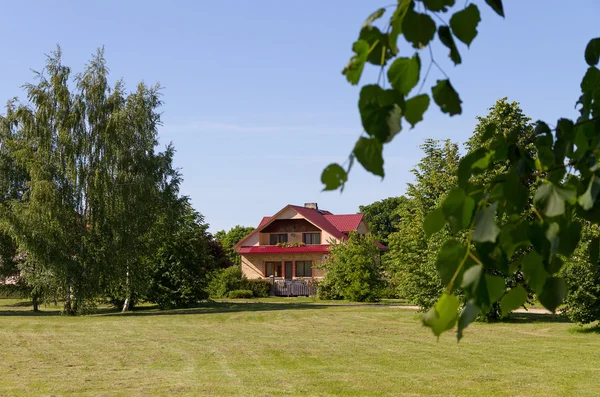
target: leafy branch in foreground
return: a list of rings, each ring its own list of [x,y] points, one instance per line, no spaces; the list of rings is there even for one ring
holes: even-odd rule
[[[464,330],[478,315],[487,313],[498,301],[505,313],[525,303],[527,293],[521,284],[507,291],[502,277],[489,273],[493,272],[509,275],[522,270],[526,284],[546,308],[554,312],[566,298],[566,283],[558,274],[563,266],[563,258],[571,256],[580,243],[583,221],[600,224],[598,157],[600,153],[600,71],[597,67],[600,60],[600,37],[588,42],[584,55],[588,68],[581,82],[581,95],[577,103],[580,115],[576,121],[560,118],[553,130],[544,122],[538,121],[530,141],[519,141],[517,133],[490,125],[482,138],[484,145],[466,155],[460,162],[457,173],[458,187],[450,191],[440,207],[429,214],[424,222],[425,233],[432,235],[448,225],[454,234],[468,235],[465,245],[458,239],[448,240],[439,251],[436,266],[446,290],[436,304],[423,318],[423,323],[437,335],[458,325],[458,339]],[[476,36],[481,17],[478,6],[467,1],[464,8],[453,13],[446,25],[444,16],[455,4],[455,0],[399,0],[387,26],[382,30],[372,25],[387,11],[383,7],[367,18],[353,47],[355,53],[343,72],[350,84],[358,84],[365,64],[370,63],[381,68],[381,76],[386,68],[391,88],[386,89],[380,82],[363,86],[360,92],[358,105],[365,136],[360,137],[349,158],[348,168],[331,163],[321,176],[326,190],[343,189],[355,158],[367,170],[378,176],[384,177],[383,147],[402,130],[402,118],[413,127],[422,120],[432,98],[442,112],[452,116],[462,113],[460,96],[446,75],[431,88],[431,95],[418,93],[409,97],[421,79],[421,51],[428,47],[431,58],[421,85],[425,83],[432,65],[436,65],[430,46],[437,30],[439,40],[449,49],[449,57],[456,65],[462,61],[454,38],[470,47]],[[401,35],[416,51],[412,57],[399,57],[398,40]],[[485,0],[499,16],[504,16],[501,0]],[[589,257],[598,262],[600,244],[590,244]],[[502,170],[489,181],[477,177],[490,169]],[[452,293],[459,288],[464,292],[467,302],[460,312],[460,300]],[[443,23],[439,27],[433,17]]]

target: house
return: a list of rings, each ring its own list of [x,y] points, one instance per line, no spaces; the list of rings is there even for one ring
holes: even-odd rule
[[[241,257],[241,269],[248,279],[266,278],[272,276],[279,279],[318,278],[324,275],[322,270],[316,267],[327,259],[330,245],[346,239],[351,231],[355,231],[362,235],[370,232],[362,214],[335,215],[328,211],[320,210],[316,203],[308,203],[303,206],[288,205],[272,216],[264,217],[256,229],[233,247]],[[380,245],[381,251],[387,251],[386,246]]]

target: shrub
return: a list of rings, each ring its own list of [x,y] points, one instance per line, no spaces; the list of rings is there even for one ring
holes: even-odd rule
[[[10,298],[14,299],[23,298],[30,298],[33,290],[30,286],[17,284],[0,284],[0,298]]]
[[[209,297],[217,299],[228,297],[228,293],[232,291],[244,289],[247,280],[239,267],[234,266],[215,272],[208,286]]]
[[[361,302],[378,300],[382,283],[380,261],[380,252],[373,237],[369,235],[360,235],[353,231],[347,240],[331,246],[329,260],[321,266],[327,271],[325,277],[318,287],[318,296],[322,299],[344,299]]]
[[[248,290],[252,291],[254,297],[268,297],[270,293],[271,287],[272,286],[270,281],[265,279],[244,279],[242,283],[242,289]]]
[[[233,290],[228,293],[228,297],[232,299],[246,299],[253,298],[254,296],[253,291],[249,290]]]

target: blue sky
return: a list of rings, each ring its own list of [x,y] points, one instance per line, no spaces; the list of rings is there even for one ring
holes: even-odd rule
[[[184,178],[182,193],[191,196],[194,206],[205,216],[213,231],[239,224],[256,226],[262,216],[272,214],[288,203],[318,202],[320,207],[336,213],[355,213],[360,205],[403,193],[412,176],[410,170],[422,156],[418,146],[425,138],[450,139],[462,143],[472,134],[476,115],[484,115],[497,99],[504,97],[520,102],[527,116],[553,123],[559,117],[575,117],[574,104],[579,95],[579,83],[586,67],[582,54],[589,39],[598,36],[597,18],[600,14],[600,1],[580,0],[569,5],[555,0],[505,1],[506,20],[496,16],[483,1],[475,1],[483,12],[478,36],[468,50],[460,44],[463,64],[455,68],[446,58],[446,49],[434,47],[436,57],[463,99],[463,115],[449,118],[432,105],[415,130],[405,130],[384,148],[386,177],[382,180],[355,167],[344,192],[321,192],[320,173],[329,162],[344,162],[361,130],[357,108],[358,88],[349,85],[340,72],[351,55],[351,46],[365,17],[390,0],[258,0],[198,1],[105,1],[99,2],[57,1],[32,1],[4,2],[0,27],[4,56],[0,66],[0,101],[23,95],[21,84],[32,80],[31,69],[42,69],[45,55],[61,44],[65,63],[80,72],[94,50],[103,44],[112,79],[123,78],[132,89],[140,80],[150,83],[160,82],[164,87],[163,126],[160,132],[162,145],[172,141],[177,149],[176,166],[181,167]],[[361,83],[375,82],[376,76],[373,70],[365,74]],[[405,56],[412,56],[414,50],[405,44],[400,51]],[[428,82],[433,83],[442,75],[433,69]]]

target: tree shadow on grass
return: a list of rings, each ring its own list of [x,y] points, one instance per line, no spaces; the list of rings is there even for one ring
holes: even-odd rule
[[[595,324],[597,325],[589,326],[583,326],[575,328],[568,330],[573,333],[580,334],[600,334],[600,324]]]
[[[18,316],[27,317],[42,317],[57,316],[61,315],[61,310],[58,309],[54,310],[41,310],[37,312],[30,310],[22,310],[0,310],[0,317],[14,317]]]
[[[503,322],[508,323],[517,323],[521,324],[532,323],[571,323],[568,317],[558,314],[534,313],[524,313],[522,312],[516,313],[512,312],[508,319],[503,320]]]
[[[246,312],[266,312],[288,310],[321,309],[330,306],[310,303],[243,303],[221,302],[207,302],[189,308],[171,309],[161,309],[157,306],[149,306],[138,308],[132,311],[124,313],[117,312],[97,313],[98,315],[107,316],[153,316],[176,315],[187,315],[210,314]]]

